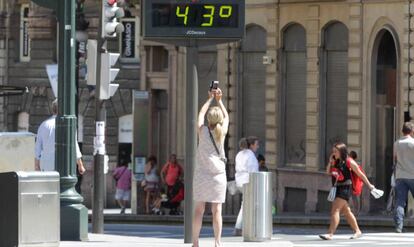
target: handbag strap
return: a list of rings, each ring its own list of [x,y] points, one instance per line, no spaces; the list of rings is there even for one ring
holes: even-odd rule
[[[210,130],[208,128],[208,132],[211,140],[218,155],[221,156],[220,152],[219,151],[214,139],[212,135]]]
[[[125,165],[124,169],[119,176],[116,177],[117,180],[119,180],[122,176],[126,170],[127,168]]]

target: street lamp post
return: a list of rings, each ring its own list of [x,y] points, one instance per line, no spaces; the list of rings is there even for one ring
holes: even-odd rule
[[[83,199],[76,191],[74,187],[77,181],[75,169],[76,160],[75,153],[75,145],[77,140],[75,138],[76,127],[75,100],[76,89],[75,84],[75,50],[76,46],[75,33],[75,12],[76,0],[31,0],[40,6],[53,9],[56,11],[59,24],[59,37],[58,80],[58,114],[56,118],[56,150],[55,159],[57,171],[60,173],[60,194],[61,218],[60,222],[61,232],[61,240],[87,240],[88,236],[87,219],[87,209],[82,203]]]

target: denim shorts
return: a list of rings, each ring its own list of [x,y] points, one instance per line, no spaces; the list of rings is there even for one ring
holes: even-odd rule
[[[349,201],[349,200],[352,195],[352,185],[340,185],[342,186],[337,186],[336,196],[334,197],[338,197],[347,201]]]
[[[130,200],[131,192],[132,191],[128,190],[116,189],[115,198],[117,200],[129,201]]]

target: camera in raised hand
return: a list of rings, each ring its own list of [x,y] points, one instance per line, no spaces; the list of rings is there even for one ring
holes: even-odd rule
[[[212,81],[210,82],[209,91],[216,90],[218,87],[219,81]]]

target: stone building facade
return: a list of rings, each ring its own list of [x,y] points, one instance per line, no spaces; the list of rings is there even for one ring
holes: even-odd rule
[[[257,135],[261,141],[259,152],[265,155],[267,165],[274,174],[273,194],[279,212],[327,212],[329,208],[326,198],[330,186],[329,179],[323,172],[332,144],[337,141],[344,141],[351,150],[355,150],[370,180],[380,188],[388,191],[392,162],[392,143],[399,136],[402,123],[414,115],[413,72],[412,60],[414,3],[401,0],[246,0],[246,34],[243,41],[199,48],[198,77],[199,106],[204,102],[209,81],[218,79],[223,90],[225,103],[230,115],[230,127],[225,149],[229,159],[227,167],[229,180],[234,177],[234,158],[238,150],[237,143],[242,136]],[[132,144],[120,145],[118,140],[119,118],[133,113],[133,92],[141,90],[150,92],[148,154],[157,154],[160,167],[171,153],[176,153],[181,163],[185,166],[185,91],[185,49],[145,40],[139,40],[140,62],[120,62],[121,73],[117,78],[120,88],[108,104],[107,148],[110,159],[109,171],[115,166],[123,146],[130,150]],[[2,6],[0,44],[0,84],[6,84],[30,87],[30,94],[0,98],[0,130],[16,131],[19,112],[29,112],[29,131],[36,132],[38,124],[50,114],[49,102],[53,97],[44,65],[56,62],[56,25],[54,13],[27,1],[22,0],[14,2],[2,1]],[[83,186],[86,204],[90,205],[93,168],[92,161],[95,107],[93,96],[83,79],[78,86],[79,103],[78,111],[83,117],[83,130],[82,149],[89,172]],[[19,33],[11,31],[19,29],[21,4],[30,5],[29,24],[31,59],[27,62],[19,61]],[[89,38],[96,38],[98,22],[97,13],[99,1],[85,1],[84,11],[90,23]],[[369,192],[363,191],[363,212],[378,212],[384,209],[386,197],[376,201],[369,198]],[[236,214],[241,198],[229,196],[223,210],[225,214]],[[107,205],[112,206],[113,182],[107,175]],[[133,17],[139,19],[139,3],[129,9]],[[117,51],[117,40],[112,40],[108,46]]]
[[[412,15],[414,6],[408,1],[355,1],[351,0],[323,1],[268,0],[250,1],[246,0],[246,35],[242,42],[199,48],[199,106],[203,101],[208,80],[219,79],[224,92],[226,104],[229,109],[231,122],[227,146],[229,179],[234,175],[234,157],[237,151],[237,141],[241,136],[256,135],[262,140],[260,152],[265,154],[268,165],[275,175],[274,196],[279,212],[325,212],[329,210],[326,198],[330,183],[324,172],[325,165],[333,144],[338,141],[346,142],[350,150],[355,150],[370,180],[380,188],[388,192],[392,166],[392,144],[399,135],[402,123],[413,116],[412,67]],[[176,74],[170,73],[169,82],[177,80],[178,88],[185,88],[182,76],[183,55],[179,49],[168,52],[174,59],[170,64],[170,68],[179,70]],[[368,191],[364,191],[362,207],[363,212],[379,212],[384,210],[387,197],[375,201],[370,198]],[[230,214],[237,206],[237,199],[229,197],[226,208]],[[184,107],[184,101],[177,101],[177,110]],[[178,138],[183,132],[178,121]],[[177,100],[182,96],[177,91]],[[142,83],[149,78],[142,77]],[[150,45],[143,41],[142,46]],[[184,119],[182,115],[176,119]]]
[[[350,149],[357,152],[368,176],[378,187],[388,191],[392,164],[392,143],[400,134],[400,129],[404,121],[413,116],[412,99],[412,64],[411,60],[412,34],[412,15],[413,7],[410,1],[307,1],[281,0],[279,1],[247,1],[246,21],[246,36],[248,40],[249,25],[258,25],[266,30],[266,55],[274,61],[266,66],[263,97],[265,101],[265,140],[266,156],[269,166],[276,173],[275,196],[280,211],[295,212],[320,212],[327,211],[326,194],[330,185],[327,178],[323,173],[327,158],[333,143],[337,141],[344,141]],[[384,209],[386,196],[380,200],[374,201],[369,199],[369,194],[365,190],[363,207],[364,211],[378,212]],[[240,97],[237,104],[243,104],[246,100]]]
[[[3,0],[0,5],[2,9],[1,13],[0,56],[0,84],[27,87],[29,92],[20,96],[14,96],[0,97],[0,130],[5,131],[15,131],[22,130],[36,133],[41,122],[51,115],[51,103],[55,96],[51,87],[45,65],[57,64],[58,54],[57,27],[56,16],[53,11],[39,6],[30,1],[9,1]],[[115,189],[115,183],[111,177],[111,173],[117,163],[119,154],[127,155],[131,153],[131,143],[120,143],[118,139],[119,123],[121,118],[132,114],[132,91],[139,87],[139,66],[138,59],[119,62],[118,66],[121,70],[117,78],[120,87],[114,96],[106,103],[107,113],[106,146],[109,159],[109,168],[106,177],[106,206],[110,207],[116,205],[113,197]],[[95,94],[93,88],[86,85],[85,76],[81,69],[77,95],[78,102],[77,106],[78,122],[78,139],[82,150],[84,163],[87,170],[82,186],[82,193],[85,205],[91,207],[91,203],[93,184],[93,138],[95,134]],[[96,39],[99,22],[98,17],[100,1],[86,1],[83,6],[86,18],[89,22],[88,35],[90,39]],[[28,37],[30,54],[23,60],[21,48],[24,37]],[[119,52],[118,39],[108,41],[108,47],[111,52]],[[136,8],[131,8],[128,13],[130,14],[129,18],[138,18]],[[23,18],[27,21],[24,27],[22,23]],[[24,17],[23,8],[28,8]],[[23,124],[23,129],[19,126]],[[80,62],[85,63],[84,59]],[[23,28],[25,32],[21,32]]]

